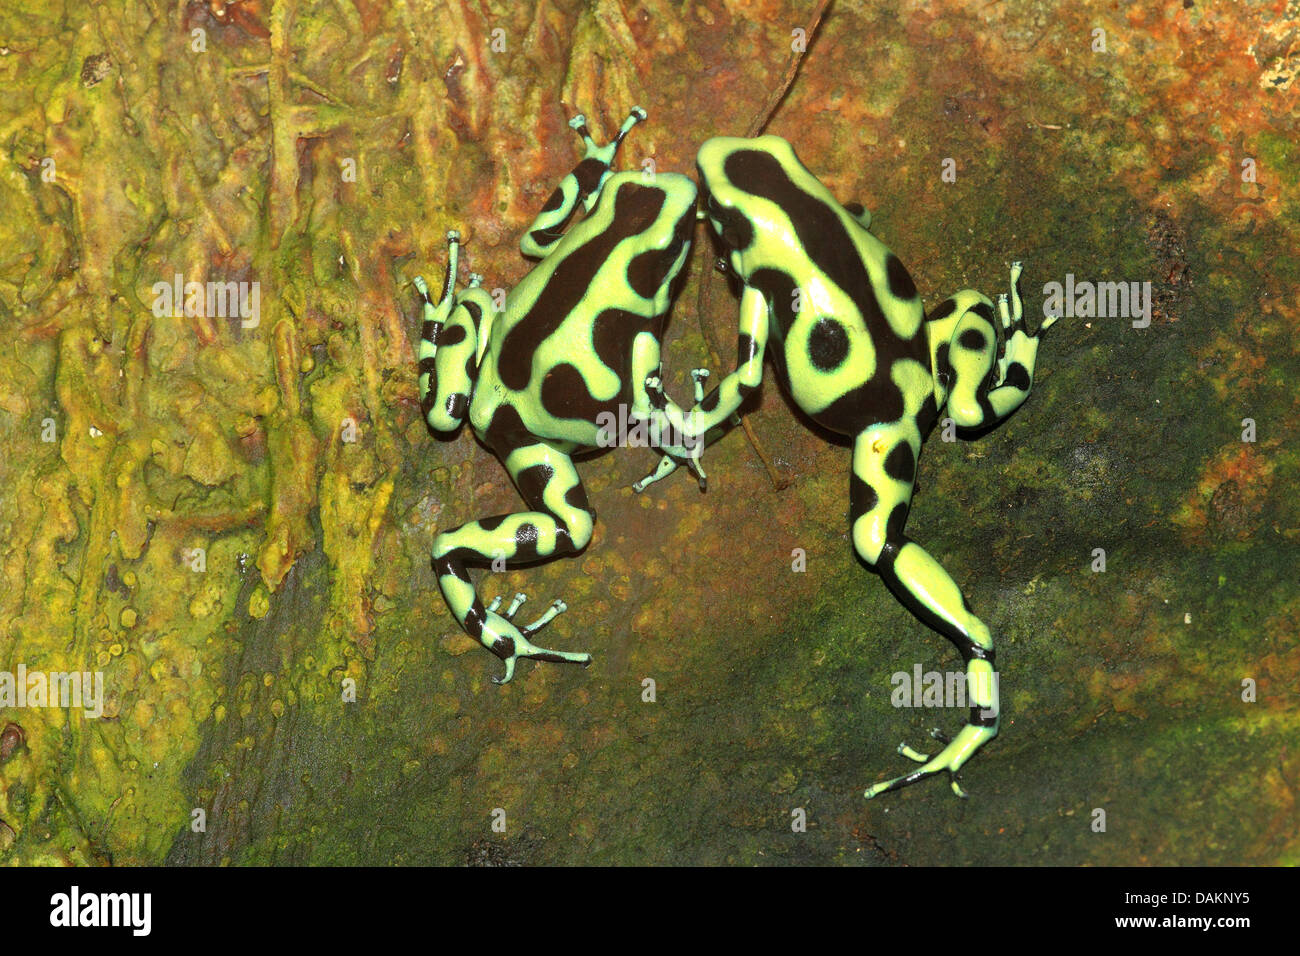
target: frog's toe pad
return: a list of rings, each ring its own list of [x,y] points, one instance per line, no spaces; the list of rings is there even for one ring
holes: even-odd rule
[[[916,762],[924,764],[930,760],[930,755],[915,750],[902,741],[897,748],[897,753]]]
[[[540,617],[521,629],[523,635],[531,635],[546,627],[555,617],[567,610],[567,604],[561,599],[556,598],[544,614]]]

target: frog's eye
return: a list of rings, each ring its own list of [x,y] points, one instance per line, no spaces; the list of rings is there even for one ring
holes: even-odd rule
[[[753,228],[746,217],[737,209],[725,207],[715,202],[708,204],[709,215],[722,242],[731,249],[740,250],[748,247],[753,239]]]
[[[725,245],[737,251],[746,248],[752,240],[753,232],[747,220],[731,211],[727,211],[725,219],[721,220],[723,224],[720,236]]]
[[[740,296],[742,289],[743,281],[727,257],[720,256],[714,259],[714,269],[725,276],[729,287],[734,295]]]
[[[702,204],[708,213],[715,218],[724,218],[729,214],[733,214],[732,210],[717,200],[713,193],[706,190],[703,194]]]

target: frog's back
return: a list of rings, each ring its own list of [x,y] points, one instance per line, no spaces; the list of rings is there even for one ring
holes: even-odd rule
[[[924,311],[915,286],[900,260],[859,222],[802,163],[785,139],[770,135],[753,139],[719,138],[704,143],[698,158],[702,176],[717,192],[706,208],[717,221],[735,227],[733,260],[747,283],[764,293],[779,347],[772,352],[783,384],[800,407],[822,425],[842,433],[856,433],[870,420],[887,421],[902,414],[902,399],[891,373],[898,361],[915,360],[909,376],[928,369],[928,347],[923,331]]]
[[[670,298],[668,287],[684,261],[694,220],[695,184],[687,177],[667,172],[648,178],[639,173],[614,173],[602,187],[598,203],[513,290],[493,328],[485,372],[497,383],[496,402],[513,404],[524,426],[534,434],[592,446],[597,440],[596,416],[631,404],[632,344],[639,333],[661,337]]]

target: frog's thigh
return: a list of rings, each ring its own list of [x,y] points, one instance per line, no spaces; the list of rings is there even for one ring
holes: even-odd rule
[[[518,448],[503,457],[506,467],[529,506],[539,512],[546,512],[558,519],[553,532],[548,529],[539,538],[539,545],[547,549],[536,556],[542,558],[574,553],[583,549],[590,542],[594,528],[595,515],[572,460],[568,455],[545,443],[539,443]]]
[[[523,564],[577,552],[591,541],[595,516],[570,457],[544,442],[520,447],[502,455],[507,468],[531,510],[480,519],[439,535],[434,544],[434,564],[448,567],[471,561],[504,560],[507,565]]]
[[[853,544],[859,556],[874,568],[881,559],[886,543],[901,536],[910,505],[915,473],[916,452],[905,427],[899,423],[872,426],[855,439],[850,487],[850,519]]]

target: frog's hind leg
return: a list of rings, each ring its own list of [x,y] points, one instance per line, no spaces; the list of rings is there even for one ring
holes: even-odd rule
[[[595,516],[570,457],[545,443],[520,446],[501,457],[531,510],[479,519],[438,535],[434,542],[432,561],[444,598],[464,630],[505,662],[505,674],[496,682],[505,683],[513,677],[517,658],[589,664],[591,659],[588,653],[562,652],[533,645],[529,639],[567,608],[558,598],[540,618],[523,627],[512,621],[525,597],[518,594],[504,614],[498,613],[499,599],[485,607],[469,577],[467,565],[486,565],[504,561],[505,566],[517,566],[580,552],[592,537]]]
[[[587,128],[585,116],[579,114],[568,123],[583,139],[585,146],[584,157],[556,188],[521,240],[520,249],[525,256],[543,258],[561,238],[579,202],[582,201],[586,210],[590,210],[610,172],[610,168],[618,149],[627,133],[638,123],[646,119],[647,112],[639,107],[634,107],[611,142],[603,146],[596,144]]]
[[[917,618],[955,643],[966,661],[966,693],[971,706],[967,725],[932,758],[900,744],[899,752],[923,764],[912,773],[874,785],[864,793],[868,799],[943,772],[949,773],[953,792],[965,796],[953,775],[998,731],[998,701],[992,638],[987,627],[975,616],[955,582],[927,551],[903,533],[909,510],[921,437],[917,426],[894,423],[870,427],[855,440],[850,499],[852,541],[857,554],[877,571],[897,597]]]

